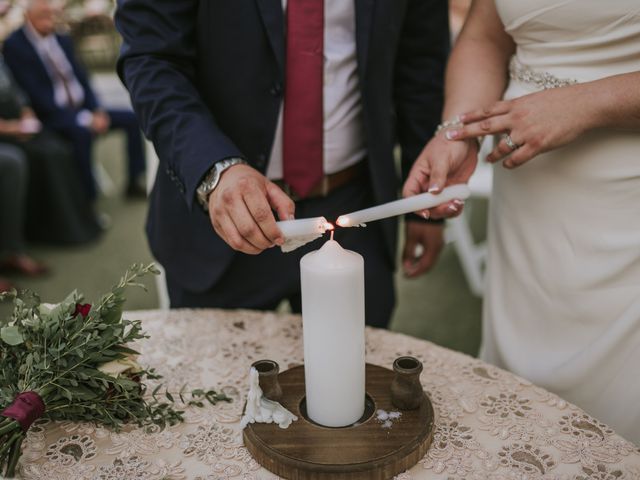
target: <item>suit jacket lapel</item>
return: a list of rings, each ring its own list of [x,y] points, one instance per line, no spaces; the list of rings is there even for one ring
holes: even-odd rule
[[[50,77],[46,67],[35,46],[31,42],[28,37],[25,31],[26,26],[22,28],[19,32],[22,37],[23,45],[28,51],[34,66],[40,69],[41,77],[44,73],[44,76],[51,85],[53,91],[53,82]]]
[[[270,43],[275,55],[280,71],[284,76],[285,54],[285,38],[284,15],[283,11],[282,0],[256,0]]]
[[[371,35],[373,16],[375,5],[375,0],[355,0],[356,30],[356,40],[358,67],[360,81],[364,81],[368,58],[368,53]]]

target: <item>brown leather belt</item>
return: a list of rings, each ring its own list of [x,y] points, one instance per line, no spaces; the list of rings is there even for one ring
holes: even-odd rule
[[[282,180],[274,180],[273,182],[281,188],[292,200],[297,201],[308,199],[324,197],[328,196],[332,191],[353,181],[362,176],[365,171],[365,161],[360,162],[336,173],[323,176],[320,182],[310,191],[308,195],[303,198],[299,197],[291,188],[287,183]]]

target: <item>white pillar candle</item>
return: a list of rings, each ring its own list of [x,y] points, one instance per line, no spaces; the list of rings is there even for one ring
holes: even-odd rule
[[[340,216],[335,223],[342,227],[350,227],[381,219],[431,208],[456,199],[463,200],[469,197],[470,191],[467,185],[461,184],[447,187],[439,194],[425,193],[402,199]]]
[[[329,240],[319,250],[306,254],[300,261],[301,277],[306,401],[307,413],[310,419],[319,424],[332,427],[351,425],[363,416],[365,405],[365,352],[364,261],[361,255],[344,249],[334,240]]]

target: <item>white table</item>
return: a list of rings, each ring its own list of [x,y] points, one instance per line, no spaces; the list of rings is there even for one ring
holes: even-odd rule
[[[239,424],[250,364],[265,357],[277,361],[282,370],[302,362],[301,322],[298,316],[246,311],[168,311],[129,312],[128,317],[141,319],[151,338],[139,346],[142,352],[141,363],[155,367],[174,391],[186,383],[190,388],[211,387],[224,391],[235,400],[231,403],[187,410],[185,423],[161,431],[147,432],[133,428],[117,433],[87,424],[39,422],[30,429],[20,467],[23,478],[55,480],[100,479],[108,480],[123,479],[271,479],[275,477],[255,462],[243,446]],[[562,399],[520,378],[470,357],[415,338],[382,330],[367,329],[367,362],[389,367],[397,356],[410,354],[424,362],[421,380],[436,409],[436,431],[433,443],[426,456],[409,471],[399,475],[397,479],[567,479],[640,479],[640,451],[609,428]]]

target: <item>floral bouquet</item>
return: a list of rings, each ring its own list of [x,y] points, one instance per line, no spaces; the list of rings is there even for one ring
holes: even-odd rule
[[[158,273],[153,264],[146,266],[134,264],[116,285],[94,305],[82,303],[84,298],[75,291],[59,304],[52,306],[43,305],[37,296],[30,292],[4,294],[1,298],[14,298],[14,309],[10,318],[0,321],[0,475],[13,476],[21,451],[21,445],[27,431],[35,420],[41,417],[57,420],[92,422],[118,430],[127,422],[141,426],[158,425],[162,427],[183,421],[183,412],[174,407],[174,396],[168,390],[158,399],[161,384],[149,395],[144,383],[146,379],[156,380],[161,377],[152,370],[143,368],[134,361],[137,353],[126,345],[146,337],[139,321],[123,319],[124,290],[131,286],[145,287],[136,280],[147,274]],[[184,404],[202,406],[204,400],[213,403],[230,400],[223,395],[199,389],[192,392],[189,401],[185,402],[182,391],[177,393]]]

